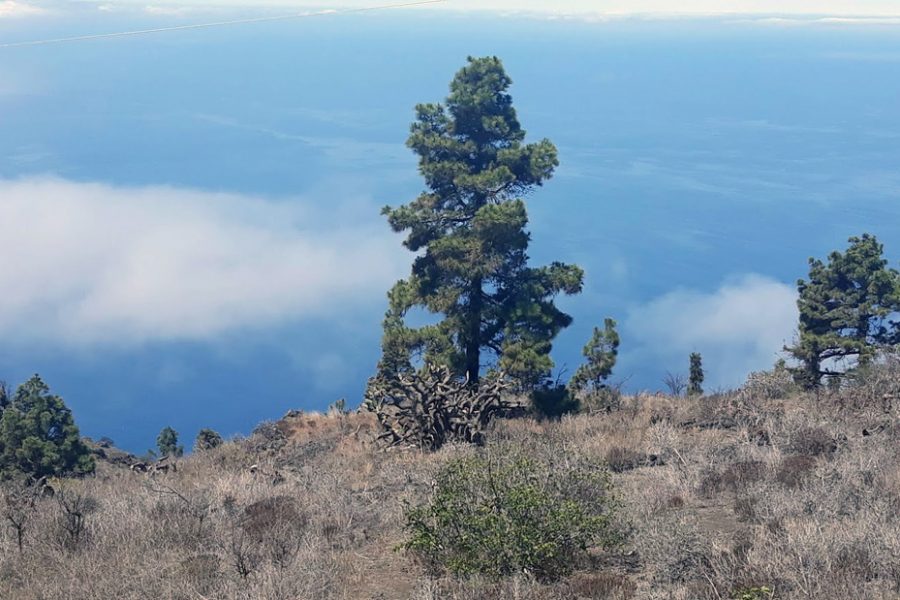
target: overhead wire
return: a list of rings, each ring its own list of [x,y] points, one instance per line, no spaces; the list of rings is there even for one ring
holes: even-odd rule
[[[387,4],[377,6],[338,10],[334,9],[260,17],[249,18],[203,23],[138,30],[84,35],[6,43],[0,43],[0,49],[5,48],[34,46],[103,39],[108,38],[146,35],[159,33],[210,28],[295,19],[350,14],[411,7],[441,3],[447,0],[418,0],[411,2]]]

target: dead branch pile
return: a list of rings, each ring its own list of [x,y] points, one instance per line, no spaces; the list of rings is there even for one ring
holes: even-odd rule
[[[420,372],[391,379],[379,378],[371,380],[366,395],[366,405],[375,413],[382,430],[377,440],[386,442],[390,447],[409,446],[435,451],[448,441],[458,441],[477,444],[483,443],[483,432],[494,418],[517,408],[518,404],[504,397],[503,392],[507,387],[502,375],[482,380],[477,387],[455,377],[446,367],[428,366]]]

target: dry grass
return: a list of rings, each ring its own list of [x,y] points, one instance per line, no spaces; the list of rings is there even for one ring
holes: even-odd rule
[[[618,410],[542,423],[525,419],[500,423],[490,440],[538,441],[542,451],[597,458],[610,463],[630,536],[625,548],[616,556],[598,556],[589,570],[552,585],[540,585],[523,577],[498,582],[427,579],[396,547],[403,538],[403,501],[421,501],[430,491],[432,473],[450,457],[479,450],[452,445],[434,454],[381,451],[371,443],[375,425],[368,415],[298,415],[262,426],[255,435],[182,460],[176,472],[149,476],[104,463],[94,478],[56,483],[63,496],[41,500],[26,514],[22,553],[6,513],[22,508],[1,506],[4,526],[0,544],[0,598],[94,600],[127,599],[446,599],[509,598],[551,600],[588,598],[635,599],[723,599],[744,588],[769,586],[776,597],[824,600],[855,598],[893,599],[900,595],[900,408],[865,387],[821,398],[784,391],[777,381],[757,380],[738,392],[697,399],[646,395],[624,398]],[[285,480],[273,485],[275,472]]]

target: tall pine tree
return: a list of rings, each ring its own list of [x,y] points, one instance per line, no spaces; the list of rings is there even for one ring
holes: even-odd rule
[[[547,376],[554,365],[549,355],[553,338],[572,321],[553,304],[558,293],[575,294],[582,290],[582,269],[557,262],[545,267],[529,267],[526,207],[521,197],[551,177],[558,163],[556,147],[548,140],[527,144],[508,90],[511,83],[498,57],[474,58],[453,78],[446,104],[419,104],[407,144],[417,155],[427,189],[408,205],[383,210],[395,232],[406,232],[405,247],[417,253],[409,279],[399,282],[389,294],[390,307],[386,317],[380,374],[388,376],[410,369],[415,358],[448,366],[476,386],[483,368],[493,364],[517,380],[523,389],[532,387]],[[406,325],[406,314],[416,306],[442,317],[437,323],[414,329]]]
[[[794,370],[795,380],[809,389],[818,386],[823,377],[839,378],[851,367],[868,363],[880,348],[900,342],[900,329],[895,319],[900,307],[900,274],[887,266],[887,261],[883,257],[883,247],[873,235],[865,234],[861,237],[851,237],[846,252],[833,252],[825,262],[817,259],[810,259],[809,279],[798,281],[800,321],[798,342],[785,350],[800,363]]]

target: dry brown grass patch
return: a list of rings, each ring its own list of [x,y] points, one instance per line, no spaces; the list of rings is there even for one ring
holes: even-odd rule
[[[0,599],[135,600],[237,598],[277,600],[425,599],[471,599],[572,600],[583,598],[722,600],[741,588],[771,586],[782,599],[844,600],[851,598],[898,600],[900,591],[900,405],[886,412],[877,391],[853,388],[833,396],[789,393],[782,378],[761,379],[737,392],[698,399],[645,395],[623,397],[620,410],[541,423],[527,419],[497,423],[484,450],[452,444],[435,453],[381,451],[373,442],[377,424],[369,414],[292,414],[281,422],[264,424],[257,434],[184,459],[176,472],[149,477],[101,461],[96,477],[58,484],[67,498],[96,498],[73,543],[72,524],[57,499],[39,499],[25,524],[22,553],[18,552],[15,531],[6,525],[0,531]],[[501,582],[430,580],[402,553],[393,551],[403,540],[403,504],[428,498],[434,473],[450,458],[480,451],[491,452],[510,442],[571,458],[588,457],[608,462],[630,536],[619,562],[599,562],[565,581],[541,586],[524,575]],[[280,473],[284,481],[276,485],[261,473]],[[894,383],[888,378],[879,378],[879,390]],[[663,464],[651,468],[651,455]],[[856,407],[852,394],[862,393]]]

